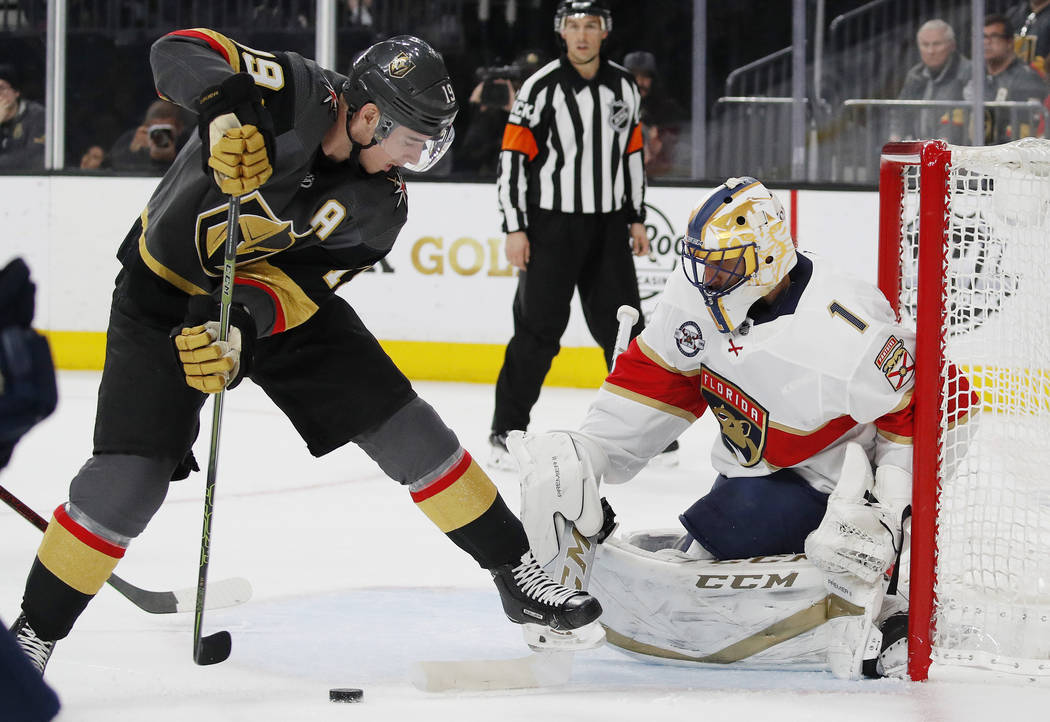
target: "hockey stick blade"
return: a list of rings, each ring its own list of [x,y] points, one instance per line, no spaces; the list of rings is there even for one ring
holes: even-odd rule
[[[142,610],[152,614],[164,614],[189,612],[194,610],[196,587],[186,588],[179,590],[158,592],[146,590],[130,584],[116,575],[112,575],[107,582],[122,595]],[[252,595],[252,587],[246,579],[236,577],[210,583],[206,608],[215,609],[238,605],[249,600]]]
[[[559,686],[567,684],[571,677],[573,652],[537,652],[521,658],[490,660],[438,661],[424,661],[413,664],[410,670],[410,682],[418,689],[429,692],[502,690]]]
[[[200,638],[194,651],[194,662],[199,665],[211,665],[221,663],[229,657],[232,647],[232,638],[228,631],[221,631],[208,636]]]

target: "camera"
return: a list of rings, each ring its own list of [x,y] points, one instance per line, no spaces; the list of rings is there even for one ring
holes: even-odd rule
[[[479,68],[476,72],[477,78],[482,84],[481,97],[480,101],[483,105],[499,107],[506,107],[510,101],[510,91],[506,83],[494,82],[498,80],[505,80],[515,84],[522,80],[523,70],[517,65],[506,65],[504,66],[494,66]]]
[[[149,141],[159,148],[167,148],[174,144],[174,126],[170,124],[155,124],[148,127]]]

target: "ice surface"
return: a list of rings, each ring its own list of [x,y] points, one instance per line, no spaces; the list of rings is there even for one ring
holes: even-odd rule
[[[233,635],[233,654],[224,664],[200,668],[192,663],[192,614],[153,616],[143,613],[106,586],[85,612],[71,636],[58,645],[46,675],[64,702],[63,721],[90,722],[369,720],[531,720],[781,720],[909,722],[1043,718],[1050,694],[1045,688],[942,682],[916,684],[893,681],[843,682],[823,673],[704,670],[643,664],[607,648],[577,655],[572,682],[561,688],[504,692],[428,694],[408,683],[408,666],[416,660],[510,658],[527,654],[519,630],[505,621],[489,576],[444,538],[413,505],[407,495],[356,448],[345,448],[320,460],[312,459],[293,429],[258,389],[247,383],[226,396],[209,579],[242,576],[251,581],[255,596],[246,605],[205,613],[204,634],[226,629]],[[90,452],[97,373],[61,372],[59,411],[25,438],[0,482],[44,516],[66,497],[68,481]],[[204,473],[172,484],[167,502],[118,567],[118,573],[133,584],[155,590],[191,587],[196,583]],[[678,514],[706,489],[711,479],[707,457],[713,429],[702,420],[682,438],[681,465],[675,469],[648,469],[628,485],[604,488],[625,530],[675,526]],[[485,460],[493,389],[483,385],[418,383],[417,387],[481,462]],[[5,506],[0,509],[0,614],[8,624],[17,614],[23,584],[41,534]],[[592,391],[547,388],[537,408],[532,429],[571,428],[582,419]],[[362,687],[365,701],[350,706],[327,701],[330,687]],[[491,473],[511,508],[518,508],[518,492],[513,474]],[[207,411],[196,452],[203,468],[207,462]]]

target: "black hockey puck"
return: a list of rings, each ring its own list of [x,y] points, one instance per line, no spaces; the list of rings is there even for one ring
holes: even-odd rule
[[[329,700],[335,702],[360,702],[363,698],[363,690],[358,688],[332,688],[329,693]]]

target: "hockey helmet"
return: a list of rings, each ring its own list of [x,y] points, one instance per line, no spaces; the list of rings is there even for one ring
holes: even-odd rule
[[[689,282],[699,290],[719,331],[729,334],[743,322],[751,305],[774,289],[796,264],[796,251],[782,204],[762,183],[751,177],[729,179],[706,197],[692,212],[682,250],[682,267]]]
[[[423,40],[414,36],[402,35],[377,43],[366,50],[356,59],[343,86],[342,93],[352,113],[370,102],[378,106],[381,118],[375,132],[375,142],[382,144],[401,126],[426,137],[418,161],[402,163],[408,170],[422,172],[433,166],[446,152],[454,137],[452,124],[459,109],[443,57]]]
[[[611,13],[604,3],[596,0],[562,0],[557,7],[554,20],[554,32],[559,35],[564,28],[564,22],[567,17],[576,16],[598,16],[602,22],[601,29],[606,32],[612,31],[612,17]]]

